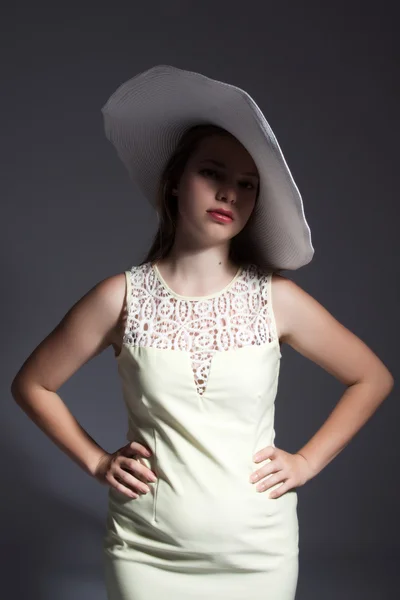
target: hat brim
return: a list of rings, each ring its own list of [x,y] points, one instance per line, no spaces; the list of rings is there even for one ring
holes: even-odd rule
[[[243,238],[254,245],[260,259],[259,263],[266,268],[294,270],[310,262],[314,254],[310,228],[305,217],[302,199],[276,138],[262,111],[247,92],[233,85],[218,81],[201,74],[166,65],[158,65],[133,77],[118,87],[102,108],[106,136],[113,145],[133,180],[153,207],[155,207],[158,184],[165,165],[176,148],[182,134],[193,125],[212,123],[226,129],[238,139],[252,156],[260,175],[260,193],[254,212],[245,228]]]

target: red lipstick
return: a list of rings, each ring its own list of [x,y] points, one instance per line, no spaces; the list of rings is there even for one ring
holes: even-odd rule
[[[233,219],[233,215],[231,211],[220,208],[214,208],[216,209],[211,209],[207,211],[207,212],[217,220],[221,222],[231,222]]]

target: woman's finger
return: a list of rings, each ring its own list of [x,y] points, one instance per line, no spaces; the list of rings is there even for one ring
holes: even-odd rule
[[[157,480],[156,476],[151,469],[150,469],[138,460],[127,457],[121,456],[119,459],[120,466],[129,471],[132,471],[139,476],[144,478],[144,480],[155,482]]]
[[[127,496],[135,499],[139,497],[139,494],[133,491],[131,488],[127,487],[121,483],[120,483],[119,479],[112,474],[113,473],[108,473],[106,478],[110,486],[116,489],[120,492]]]
[[[281,470],[279,466],[276,462],[276,461],[269,462],[269,463],[253,472],[251,476],[250,477],[250,481],[253,483],[260,481],[263,478],[269,475],[277,472]]]
[[[291,489],[294,489],[289,482],[289,480],[286,480],[286,481],[282,483],[282,485],[277,488],[269,493],[269,498],[277,498],[283,495],[288,491]]]
[[[129,472],[120,467],[116,466],[116,470],[113,472],[114,478],[122,482],[122,484],[126,485],[132,490],[136,493],[147,493],[151,490],[145,483],[133,475]]]
[[[127,447],[129,455],[132,456],[137,453],[145,457],[148,457],[152,455],[151,450],[147,448],[143,445],[138,442],[131,442]]]
[[[258,492],[262,492],[266,490],[283,481],[283,473],[280,471],[276,473],[265,479],[258,484],[256,488]]]

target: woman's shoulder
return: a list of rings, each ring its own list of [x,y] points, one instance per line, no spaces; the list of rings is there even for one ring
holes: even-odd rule
[[[137,271],[137,265],[133,265],[118,273],[108,276],[97,285],[98,289],[98,293],[104,306],[104,310],[112,315],[113,326],[109,333],[109,340],[116,353],[119,353],[122,341],[123,334],[127,320],[128,314],[128,298],[133,274]]]
[[[289,278],[277,272],[271,272],[267,274],[270,280],[269,299],[270,306],[274,314],[278,336],[281,341],[285,341],[285,337],[287,334],[288,312],[292,309],[290,308],[298,293],[296,289],[300,290],[296,283]]]
[[[259,281],[262,287],[267,287],[269,283],[274,287],[290,286],[291,280],[280,273],[272,269],[266,269],[255,263],[251,263],[246,266],[245,270],[249,278],[254,279]]]
[[[121,322],[124,318],[126,311],[127,282],[126,271],[122,271],[111,275],[98,282],[94,288],[93,300],[93,304],[97,304],[102,310],[107,317],[108,322],[115,324],[110,335],[112,339],[115,335],[115,331],[119,331]]]
[[[125,286],[125,273],[118,273],[100,280],[96,283],[70,307],[60,321],[32,352],[14,378],[13,385],[20,385],[35,382],[55,391],[73,375],[78,369],[110,346],[114,344],[124,306]]]

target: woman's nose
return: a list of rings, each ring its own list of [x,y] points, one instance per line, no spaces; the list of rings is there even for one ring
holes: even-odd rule
[[[235,187],[232,185],[226,185],[219,189],[217,196],[218,199],[222,199],[227,200],[231,202],[236,200],[236,195],[237,193]]]

